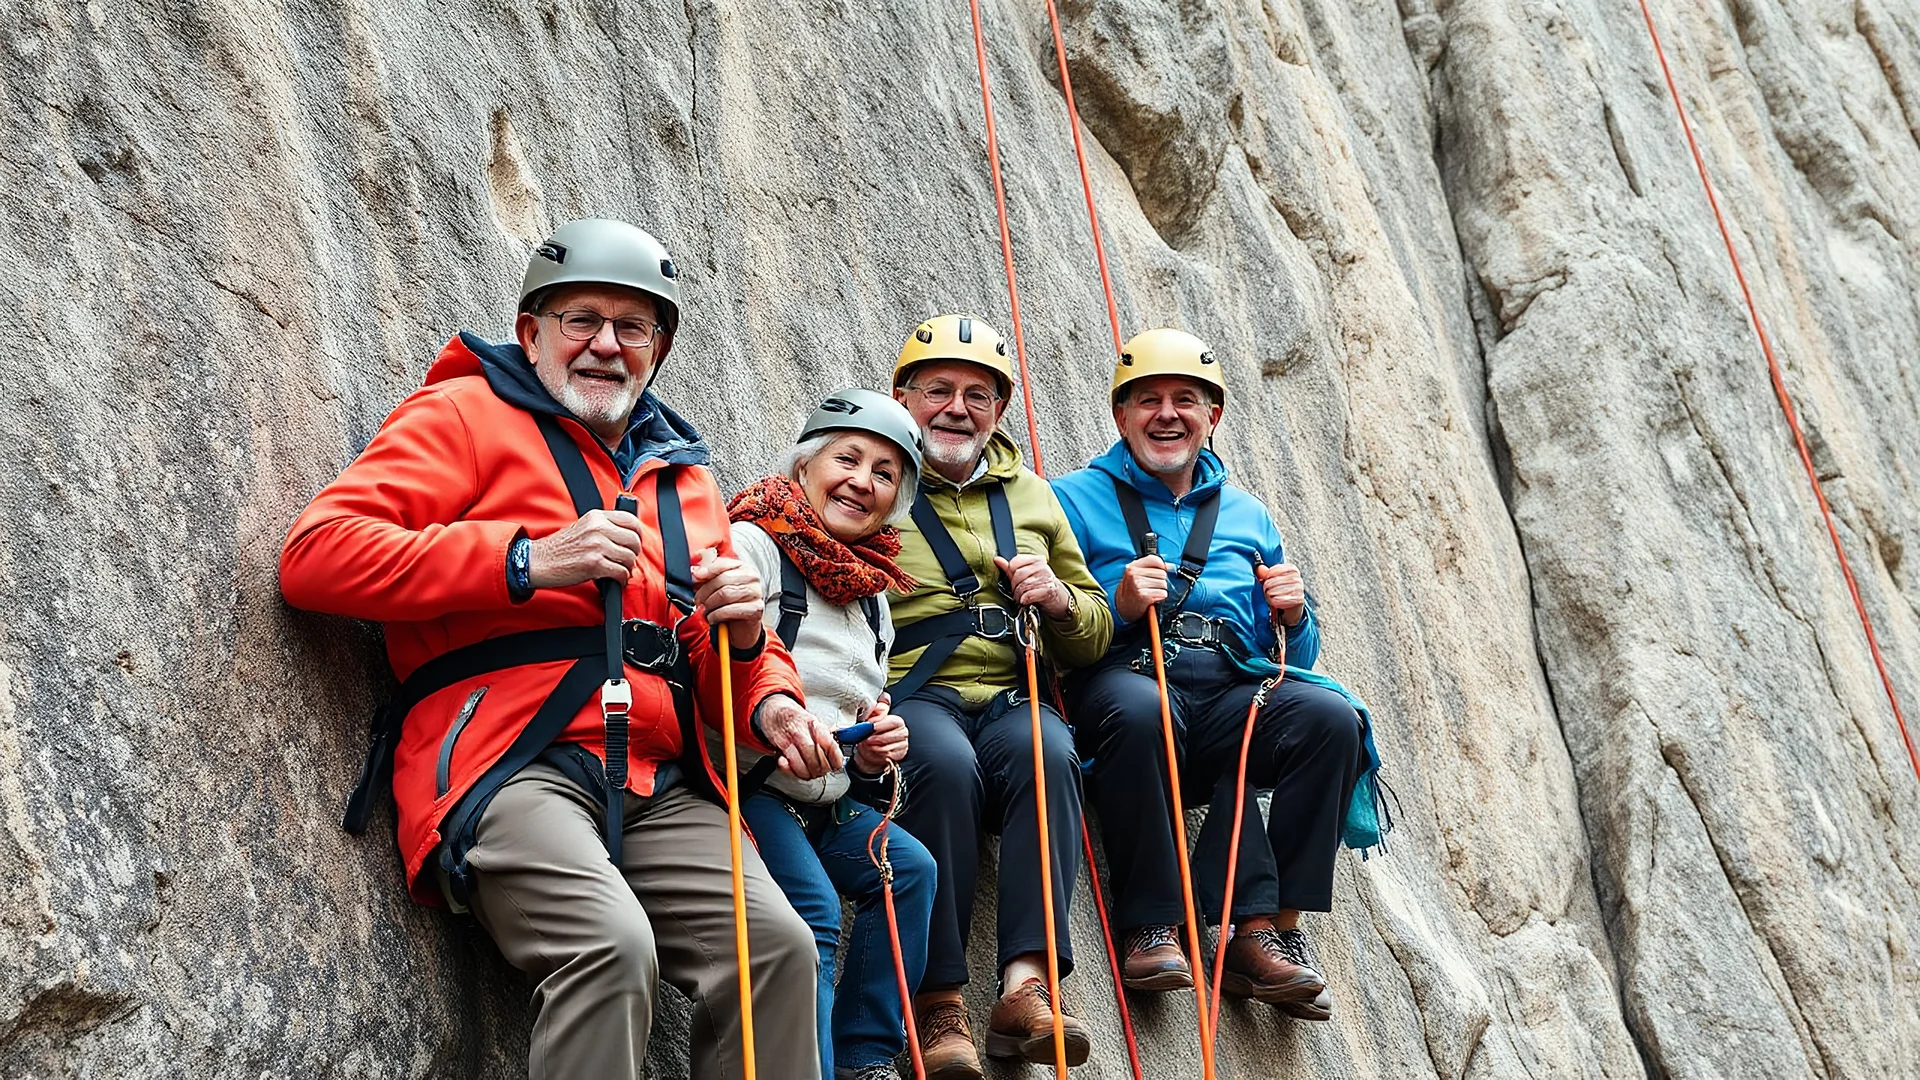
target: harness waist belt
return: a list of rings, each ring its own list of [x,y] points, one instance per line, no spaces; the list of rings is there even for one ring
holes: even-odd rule
[[[1231,623],[1224,619],[1209,618],[1191,611],[1178,611],[1167,621],[1166,634],[1171,639],[1187,646],[1211,647],[1230,644],[1239,645],[1239,638]]]
[[[991,641],[1009,640],[1013,636],[1014,618],[1011,612],[999,606],[981,605],[961,608],[938,616],[929,617],[897,628],[892,652],[898,653],[906,652],[948,637],[976,636]]]
[[[514,667],[571,660],[577,661],[602,655],[606,644],[602,625],[533,630],[492,638],[442,654],[415,670],[386,705],[376,714],[371,741],[359,778],[347,802],[342,826],[355,836],[364,832],[376,792],[388,781],[404,718],[425,699],[460,682]],[[680,643],[671,628],[633,618],[622,625],[625,662],[644,672],[666,678],[681,659]]]

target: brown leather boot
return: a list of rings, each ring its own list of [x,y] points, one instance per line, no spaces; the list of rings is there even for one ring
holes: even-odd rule
[[[1229,944],[1221,986],[1223,995],[1253,999],[1276,1005],[1311,1003],[1327,988],[1325,978],[1314,968],[1315,962],[1303,933],[1297,929],[1281,931],[1271,927],[1263,927],[1235,935]]]
[[[929,1080],[984,1080],[979,1058],[970,1032],[966,1008],[963,1001],[950,1000],[938,1002],[916,1010],[916,1026],[922,1049],[922,1058]]]
[[[988,1056],[999,1058],[1021,1058],[1033,1064],[1054,1064],[1053,1027],[1054,1010],[1046,981],[1036,978],[1030,978],[1012,991],[1002,996],[991,1012],[987,1046]],[[1090,1053],[1090,1038],[1083,1023],[1061,1009],[1065,1040],[1066,1063],[1071,1067],[1084,1064]]]
[[[1191,968],[1180,947],[1177,927],[1161,925],[1141,927],[1128,936],[1126,953],[1122,967],[1122,982],[1126,989],[1140,991],[1162,991],[1191,990],[1193,985]]]
[[[1277,1010],[1296,1019],[1311,1021],[1330,1021],[1333,1007],[1333,1001],[1330,991],[1323,989],[1318,996],[1310,1001],[1281,1002],[1276,1005]]]

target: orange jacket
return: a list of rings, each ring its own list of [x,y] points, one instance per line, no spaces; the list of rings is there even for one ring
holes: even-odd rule
[[[539,628],[601,625],[604,611],[594,583],[539,591],[522,604],[509,598],[505,573],[508,547],[519,536],[545,537],[578,517],[558,468],[528,408],[554,413],[581,448],[607,507],[623,489],[639,500],[644,554],[624,592],[624,616],[670,626],[676,621],[667,597],[653,473],[673,465],[690,551],[733,552],[725,507],[695,433],[648,394],[640,408],[652,421],[633,434],[641,449],[625,482],[607,448],[544,393],[518,346],[494,346],[464,334],[447,343],[428,373],[425,386],[397,406],[364,452],[315,498],[291,528],[281,555],[281,590],[294,607],[382,622],[391,666],[401,680],[438,655],[486,639]],[[393,762],[399,841],[412,894],[425,903],[439,903],[438,883],[420,870],[440,840],[439,823],[470,786],[503,754],[569,665],[565,661],[509,668],[453,685],[425,699],[407,716]],[[657,766],[686,750],[666,681],[627,667],[633,690],[628,790],[643,796],[653,792]],[[770,636],[752,659],[735,649],[736,727],[746,745],[764,751],[747,720],[765,697],[779,691],[801,700],[800,680],[780,643]],[[678,635],[692,663],[696,709],[702,721],[719,726],[718,664],[704,615],[680,622]],[[560,736],[604,758],[603,722],[596,695]],[[463,726],[453,722],[481,686],[487,689]]]

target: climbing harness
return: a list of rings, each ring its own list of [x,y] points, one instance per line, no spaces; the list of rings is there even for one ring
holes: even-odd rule
[[[901,996],[904,1028],[915,1080],[927,1080],[912,1004],[912,991],[908,980],[900,936],[893,889],[894,872],[888,857],[888,829],[899,810],[904,780],[897,761],[888,761],[887,770],[891,783],[889,803],[880,823],[872,831],[867,842],[867,852],[880,877],[884,907],[891,943],[897,986]]]
[[[1150,606],[1147,619],[1161,715],[1163,740],[1168,775],[1172,822],[1185,911],[1189,953],[1196,976],[1193,980],[1202,1055],[1203,1077],[1212,1080],[1215,1074],[1212,1038],[1205,980],[1198,975],[1203,955],[1200,945],[1198,920],[1194,904],[1192,874],[1189,860],[1177,754],[1158,609],[1158,604]],[[1147,555],[1157,555],[1157,537],[1149,531],[1142,538]]]
[[[1004,580],[997,585],[1007,607],[975,602],[984,587],[959,549],[928,496],[923,494],[909,512],[963,606],[955,610],[898,627],[892,649],[895,656],[924,649],[905,675],[887,690],[894,701],[905,701],[924,686],[969,636],[1000,643],[1015,637],[1015,617]],[[1003,485],[996,480],[984,485],[996,554],[1009,561],[1018,555],[1009,503]]]
[[[757,1072],[751,991],[750,960],[744,886],[739,784],[731,667],[733,660],[729,625],[723,622],[716,627],[722,719],[722,736],[725,770],[733,911],[734,917],[745,1080],[755,1080]]]
[[[1015,626],[1015,635],[1023,651],[1031,720],[1031,729],[1043,917],[1047,927],[1046,954],[1056,1079],[1065,1080],[1068,1071],[1064,1027],[1064,1006],[1059,995],[1060,979],[1056,933],[1057,925],[1052,883],[1052,866],[1044,757],[1043,728],[1036,658],[1040,648],[1040,614],[1033,605],[1021,608]]]
[[[632,699],[624,668],[633,668],[667,682],[682,731],[684,754],[696,745],[691,669],[674,627],[622,616],[621,590],[601,585],[604,619],[599,626],[546,628],[488,639],[437,656],[413,672],[376,717],[368,752],[343,814],[342,827],[356,836],[364,832],[378,793],[389,789],[392,763],[406,716],[426,698],[456,684],[507,668],[566,660],[573,661],[508,748],[447,812],[437,827],[442,837],[436,860],[452,908],[465,910],[474,882],[467,861],[481,815],[507,780],[543,755],[599,689],[607,749],[602,775],[592,778],[603,797],[603,837],[612,863],[620,865],[621,793],[626,782],[628,713]],[[663,538],[665,586],[671,609],[682,619],[694,603],[686,536],[673,466],[654,471],[656,504]],[[578,443],[547,413],[534,415],[579,515],[602,506],[600,492]],[[617,508],[638,507],[623,493]],[[704,768],[687,772],[712,777]]]
[[[1871,620],[1838,532],[1785,381],[1783,371],[1767,334],[1713,186],[1655,24],[1647,0],[1638,0],[1649,36],[1704,191],[1769,370],[1772,387],[1791,433],[1866,639],[1872,657],[1916,778],[1920,780],[1920,756],[1906,723]]]

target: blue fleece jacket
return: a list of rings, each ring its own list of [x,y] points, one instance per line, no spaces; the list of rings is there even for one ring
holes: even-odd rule
[[[1207,561],[1182,610],[1229,621],[1258,654],[1270,654],[1275,642],[1269,610],[1255,582],[1254,555],[1271,567],[1284,561],[1283,539],[1263,504],[1246,491],[1226,482],[1226,467],[1210,449],[1200,453],[1193,489],[1177,500],[1163,482],[1139,468],[1122,440],[1084,468],[1051,481],[1090,569],[1108,594],[1114,615],[1116,640],[1131,627],[1121,621],[1114,593],[1126,566],[1136,555],[1116,494],[1116,484],[1126,484],[1139,493],[1150,527],[1159,537],[1159,553],[1170,566],[1176,566],[1194,521],[1196,505],[1209,493],[1218,491],[1221,505]],[[1310,669],[1319,656],[1320,636],[1310,604],[1306,616],[1287,633],[1287,664]]]

